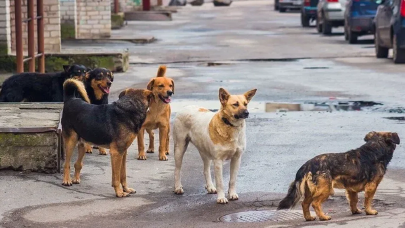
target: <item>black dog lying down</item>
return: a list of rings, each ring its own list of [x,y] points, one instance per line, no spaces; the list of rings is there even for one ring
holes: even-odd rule
[[[137,90],[131,89],[126,94],[117,101],[111,104],[107,104],[97,105],[91,104],[85,88],[82,82],[74,79],[68,79],[64,84],[64,93],[65,99],[61,123],[62,125],[62,134],[65,146],[66,156],[64,167],[63,185],[80,184],[80,173],[83,163],[83,159],[85,152],[84,141],[110,149],[112,168],[112,183],[117,197],[122,197],[135,192],[135,190],[127,186],[126,179],[126,161],[127,149],[132,143],[145,120],[147,111],[150,103],[153,102],[153,93],[149,90]],[[75,164],[75,175],[72,181],[70,174],[70,161],[76,144],[78,144],[78,158]],[[75,98],[77,95],[84,99]]]
[[[64,72],[41,74],[43,73],[22,73],[14,75],[4,81],[0,94],[0,102],[63,102],[63,84],[67,79],[72,78],[80,80],[84,80],[88,71],[86,67],[82,65],[64,65]]]

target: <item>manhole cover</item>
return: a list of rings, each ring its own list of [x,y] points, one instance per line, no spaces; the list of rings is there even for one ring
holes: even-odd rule
[[[252,211],[240,212],[223,216],[219,219],[220,221],[225,222],[262,222],[269,221],[280,222],[294,220],[299,219],[303,219],[303,216],[301,211],[284,211],[269,210],[265,211]]]

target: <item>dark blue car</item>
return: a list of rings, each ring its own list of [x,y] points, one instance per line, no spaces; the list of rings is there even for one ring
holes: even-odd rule
[[[364,35],[370,34],[374,34],[374,18],[376,14],[378,7],[382,0],[351,0],[346,3],[346,8],[344,18],[345,16],[345,24],[344,28],[345,38],[350,44],[357,43],[358,37]]]
[[[301,9],[301,21],[302,27],[308,27],[310,26],[310,22],[316,20],[317,16],[317,5],[319,0],[304,0]]]

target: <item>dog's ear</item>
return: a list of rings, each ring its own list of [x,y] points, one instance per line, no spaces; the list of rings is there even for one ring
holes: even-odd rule
[[[161,65],[161,67],[160,65],[157,73],[157,76],[155,77],[164,77],[166,73],[166,66],[165,65]]]
[[[149,104],[153,102],[154,100],[154,96],[152,91],[150,90],[144,90],[143,92],[149,103]]]
[[[126,89],[119,94],[119,99],[127,94],[127,93],[129,89]]]
[[[227,102],[230,96],[230,94],[225,89],[221,88],[219,90],[219,99],[222,105],[226,105]]]
[[[249,91],[245,93],[244,94],[245,98],[246,97],[248,103],[249,103],[251,99],[252,99],[255,94],[257,90],[258,89],[253,89]]]
[[[174,87],[175,89],[174,80],[171,80],[172,84],[172,89],[173,95],[175,90]]]
[[[71,67],[70,65],[63,65],[64,72],[66,72],[67,73]]]
[[[365,142],[367,142],[377,133],[375,131],[371,131],[373,132],[369,132],[368,135],[367,133],[364,139]]]
[[[396,144],[400,144],[400,139],[397,133],[395,132],[388,134],[387,139],[389,141]]]
[[[147,89],[150,90],[154,89],[153,88],[154,83],[154,79],[151,79],[147,85]]]

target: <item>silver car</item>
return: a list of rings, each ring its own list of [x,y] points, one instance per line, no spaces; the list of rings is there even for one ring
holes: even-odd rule
[[[332,27],[344,26],[344,14],[345,10],[346,0],[319,0],[319,2],[317,8],[317,31],[326,35],[327,34],[331,34],[332,32]]]
[[[275,4],[279,7],[278,8],[279,12],[284,12],[288,9],[293,9],[297,10],[301,9],[303,2],[303,0],[276,0]],[[276,6],[275,7],[276,9]]]

